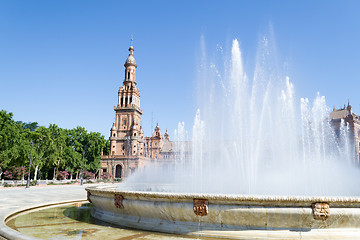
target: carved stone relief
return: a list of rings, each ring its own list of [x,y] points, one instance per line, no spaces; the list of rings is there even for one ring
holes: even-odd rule
[[[330,207],[328,203],[324,203],[318,202],[319,203],[314,203],[312,204],[313,216],[315,220],[325,220],[329,218],[330,214]]]
[[[123,196],[119,194],[115,194],[114,199],[114,204],[116,207],[117,208],[124,208],[123,204],[122,202],[124,198]]]
[[[196,215],[201,216],[206,216],[208,213],[208,207],[209,203],[208,200],[204,199],[193,199],[193,210]]]

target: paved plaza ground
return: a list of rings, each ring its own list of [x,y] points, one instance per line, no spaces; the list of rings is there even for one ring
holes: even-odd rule
[[[0,188],[0,239],[4,238],[7,239],[33,239],[22,235],[16,231],[6,226],[4,220],[11,214],[27,209],[44,205],[49,205],[62,202],[68,202],[82,200],[86,200],[87,196],[85,188],[95,184],[87,184],[83,185],[58,185],[44,186],[30,187],[28,190],[23,187]]]

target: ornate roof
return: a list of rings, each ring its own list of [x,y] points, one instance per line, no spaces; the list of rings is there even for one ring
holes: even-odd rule
[[[334,110],[334,111],[330,113],[330,118],[334,120],[337,119],[343,119],[349,116],[350,115],[351,115],[350,111],[346,109],[341,109],[339,110]]]
[[[129,55],[127,59],[126,58],[125,66],[129,65],[132,64],[130,65],[135,65],[136,67],[136,62],[134,57],[133,55],[134,49],[132,45],[129,47]]]
[[[360,117],[352,112],[352,107],[349,102],[347,107],[344,104],[344,108],[340,109],[336,109],[335,106],[333,110],[329,115],[331,120],[335,120],[346,119],[358,120],[359,118]]]

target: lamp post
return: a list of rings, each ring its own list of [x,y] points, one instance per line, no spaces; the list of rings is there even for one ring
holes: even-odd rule
[[[30,186],[30,175],[31,165],[32,155],[32,151],[34,144],[31,140],[30,146],[31,145],[30,161],[29,166],[29,170],[28,175],[26,188],[29,188]]]
[[[83,185],[83,174],[84,166],[84,162],[85,148],[83,150],[83,160],[82,164],[81,177],[81,185]]]

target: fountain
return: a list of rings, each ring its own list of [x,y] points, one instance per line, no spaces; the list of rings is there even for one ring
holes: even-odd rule
[[[232,47],[231,60],[226,61],[222,71],[218,69],[219,64],[202,62],[202,74],[201,99],[206,103],[197,111],[192,132],[191,146],[186,140],[184,124],[180,123],[175,135],[178,142],[176,147],[177,153],[173,168],[164,172],[161,167],[154,165],[134,174],[118,188],[110,187],[87,187],[88,198],[94,205],[92,216],[101,220],[129,227],[162,232],[214,237],[257,239],[279,238],[284,239],[346,239],[353,239],[360,236],[360,196],[360,190],[357,186],[360,171],[355,166],[354,145],[349,139],[349,130],[345,123],[341,123],[340,134],[336,135],[328,118],[329,112],[324,98],[318,94],[311,106],[308,99],[300,99],[300,105],[296,104],[294,87],[288,77],[283,77],[277,71],[276,61],[273,56],[274,49],[268,39],[264,38],[260,42],[252,82],[243,69],[242,57],[238,41],[234,39]]]

